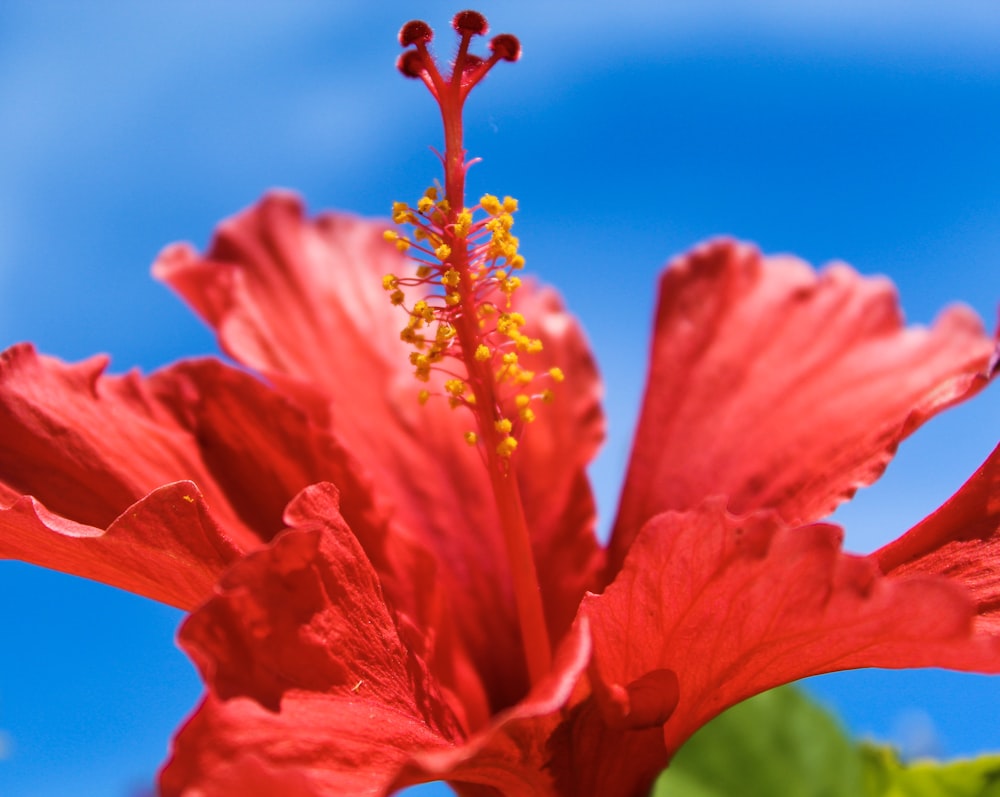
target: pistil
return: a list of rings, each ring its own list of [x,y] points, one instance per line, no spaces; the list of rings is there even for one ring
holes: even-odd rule
[[[440,105],[444,130],[444,197],[431,187],[414,208],[399,202],[393,207],[394,222],[413,225],[414,239],[387,230],[386,237],[418,260],[417,277],[386,276],[383,283],[393,303],[405,307],[410,317],[400,337],[415,347],[410,356],[417,378],[430,384],[421,394],[421,402],[440,394],[454,408],[466,408],[473,413],[477,430],[466,433],[465,440],[478,448],[487,469],[508,556],[527,667],[532,683],[537,683],[551,668],[551,650],[538,577],[516,475],[516,450],[520,436],[535,417],[531,402],[550,399],[552,391],[532,389],[531,384],[539,380],[561,381],[562,373],[554,367],[540,377],[522,365],[519,356],[538,353],[543,345],[522,332],[526,320],[513,308],[512,297],[521,280],[512,273],[523,268],[524,260],[517,252],[517,238],[510,233],[517,201],[485,195],[472,210],[465,205],[465,177],[469,164],[463,144],[462,109],[469,92],[499,60],[517,61],[521,50],[516,38],[506,33],[490,41],[491,56],[485,60],[469,53],[470,39],[487,32],[486,19],[475,11],[463,11],[455,16],[452,23],[461,40],[451,73],[443,75],[427,49],[433,35],[429,26],[417,20],[404,25],[399,40],[407,49],[397,63],[402,74],[422,80]],[[447,374],[443,394],[433,392],[432,370]],[[427,292],[409,308],[405,290],[417,288]]]

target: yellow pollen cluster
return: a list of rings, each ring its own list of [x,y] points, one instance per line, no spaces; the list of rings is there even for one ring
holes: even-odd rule
[[[552,390],[531,388],[538,378],[560,383],[564,378],[561,370],[553,367],[540,375],[522,364],[521,358],[542,352],[542,341],[525,333],[526,318],[514,308],[514,295],[522,283],[517,273],[526,263],[518,251],[519,239],[511,233],[518,204],[516,199],[485,194],[474,208],[454,208],[433,186],[412,206],[396,201],[391,209],[394,223],[412,227],[411,238],[394,230],[385,230],[384,238],[415,261],[413,275],[386,274],[381,281],[392,305],[402,306],[408,316],[399,338],[412,347],[409,358],[417,380],[430,384],[417,395],[421,404],[434,395],[445,397],[451,407],[467,406],[477,418],[480,430],[464,434],[469,445],[488,444],[502,460],[511,457],[526,424],[535,421],[534,401],[552,402]],[[411,306],[407,306],[407,292],[421,294]],[[477,397],[489,400],[492,406],[477,406]],[[432,381],[435,371],[444,376]]]
[[[444,386],[445,390],[449,397],[449,403],[453,408],[459,406],[462,402],[462,398],[466,391],[467,387],[466,383],[462,380],[453,378],[446,381]]]
[[[518,417],[525,423],[530,423],[534,421],[536,417],[534,412],[530,405],[533,397],[524,393],[520,393],[515,396],[514,403],[517,410]]]
[[[401,236],[393,230],[386,230],[383,235],[386,240],[394,243],[398,251],[405,252],[409,249],[411,242],[405,236]]]
[[[513,436],[507,436],[498,444],[496,450],[498,455],[505,459],[510,457],[518,445],[518,441]]]

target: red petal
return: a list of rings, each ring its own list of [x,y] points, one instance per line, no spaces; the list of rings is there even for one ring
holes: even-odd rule
[[[8,532],[0,537],[0,554],[101,580],[189,609],[205,595],[176,587],[212,584],[223,566],[240,553],[258,547],[283,527],[282,512],[289,499],[306,485],[321,480],[334,481],[351,496],[343,511],[372,537],[370,544],[376,554],[384,524],[351,460],[328,434],[315,426],[302,411],[251,376],[211,360],[180,363],[144,379],[134,373],[121,377],[103,376],[103,357],[71,366],[37,355],[31,347],[23,344],[0,354],[0,424],[5,432],[0,454],[0,512]],[[203,514],[161,497],[135,503],[161,485],[182,480],[198,484],[179,491],[206,497]],[[146,518],[144,526],[129,522],[140,506]],[[191,577],[167,571],[191,567]],[[115,539],[100,537],[106,527]],[[129,575],[136,567],[146,575]]]
[[[418,717],[375,700],[308,693],[290,693],[283,702],[280,712],[271,712],[249,698],[238,698],[224,702],[209,695],[174,740],[173,755],[159,777],[161,797],[201,797],[205,795],[236,795],[252,797],[327,797],[331,795],[381,795],[411,747],[431,747],[443,740]]]
[[[937,574],[960,584],[971,594],[977,605],[977,630],[986,636],[1000,639],[1000,447],[997,447],[981,467],[955,495],[938,510],[901,537],[873,554],[883,572],[894,578]],[[973,667],[977,665],[956,663],[948,666]]]
[[[308,528],[284,532],[267,548],[239,560],[220,581],[216,595],[189,617],[180,630],[180,641],[203,674],[211,696],[182,731],[160,782],[164,795],[231,794],[243,762],[257,761],[277,787],[267,795],[302,784],[307,794],[379,793],[411,751],[446,744],[460,732],[451,712],[419,659],[405,646],[383,598],[378,577],[337,510],[336,494],[330,486],[309,487],[288,508],[289,519]]]
[[[217,527],[198,488],[192,482],[179,482],[157,489],[129,508],[104,531],[54,515],[30,497],[19,498],[10,508],[0,510],[0,555],[103,582],[184,609],[191,609],[203,600],[224,568],[240,555],[240,551]]]
[[[863,279],[845,265],[833,265],[817,276],[805,263],[788,257],[765,258],[748,246],[721,241],[705,245],[673,263],[662,278],[647,391],[612,544],[612,560],[617,567],[643,522],[662,510],[691,508],[708,496],[728,496],[732,512],[771,507],[792,524],[823,518],[856,490],[878,478],[901,440],[932,415],[984,387],[993,346],[973,314],[964,308],[948,309],[931,329],[903,328],[894,291],[885,279]]]
[[[269,548],[246,556],[221,578],[216,595],[189,617],[180,630],[180,642],[199,666],[211,690],[223,699],[249,695],[270,710],[278,711],[283,693],[291,688],[356,695],[357,680],[364,680],[364,695],[389,703],[400,702],[401,710],[409,706],[401,685],[413,681],[416,675],[384,600],[379,578],[339,512],[339,499],[334,486],[319,484],[305,489],[288,507],[285,518],[299,528],[281,534]],[[432,585],[414,583],[410,587],[419,593]]]
[[[592,623],[594,642],[593,681],[607,722],[639,727],[648,722],[659,723],[675,702],[663,730],[668,751],[674,752],[692,732],[727,707],[760,691],[814,674],[858,667],[912,667],[937,665],[949,650],[978,645],[972,634],[973,606],[961,588],[935,577],[883,578],[869,560],[840,553],[841,531],[826,523],[791,528],[770,512],[735,518],[725,513],[720,500],[695,510],[658,515],[643,529],[615,582],[600,596],[587,596],[581,611]]]
[[[494,709],[513,703],[527,686],[505,557],[489,484],[478,457],[462,438],[471,421],[438,401],[421,408],[415,398],[422,385],[414,379],[398,334],[404,318],[388,301],[380,279],[385,273],[406,274],[413,267],[381,237],[384,226],[329,213],[307,221],[299,200],[287,194],[271,194],[253,208],[224,223],[204,259],[182,245],[163,252],[154,271],[180,292],[218,332],[224,350],[297,396],[322,408],[332,406],[332,427],[352,453],[363,462],[403,528],[438,558],[443,589],[462,600],[452,608],[463,639],[488,685]],[[558,639],[568,628],[583,590],[592,585],[601,559],[593,534],[593,505],[584,469],[604,431],[598,404],[599,386],[591,358],[578,328],[552,295],[524,287],[524,315],[534,319],[545,345],[544,364],[558,364],[568,375],[552,407],[544,407],[518,452],[522,491],[553,634]]]
[[[148,389],[136,376],[112,379],[101,377],[108,360],[100,356],[72,366],[36,354],[31,346],[23,343],[0,354],[0,426],[4,431],[0,460],[0,479],[7,487],[7,495],[33,494],[53,511],[82,524],[103,528],[140,497],[159,485],[187,478],[197,478],[204,470],[188,464],[197,459],[197,449],[188,436],[179,435],[178,424],[167,409],[151,398]]]

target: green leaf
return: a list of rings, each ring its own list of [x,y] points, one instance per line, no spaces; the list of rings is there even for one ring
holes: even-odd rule
[[[924,761],[907,764],[902,763],[891,749],[864,744],[860,750],[864,772],[865,794],[874,797],[959,797],[1000,797],[1000,755],[988,755],[973,759],[941,763]]]
[[[929,762],[903,763],[890,747],[852,743],[832,716],[793,687],[786,687],[758,696],[734,707],[704,727],[685,745],[655,784],[652,797],[1000,797],[1000,754],[946,763]]]
[[[863,770],[861,754],[830,715],[794,688],[785,687],[755,697],[730,709],[696,733],[680,751],[654,786],[653,797],[858,797],[862,794]]]

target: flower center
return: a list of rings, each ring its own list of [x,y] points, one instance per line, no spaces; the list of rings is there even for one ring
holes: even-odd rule
[[[408,316],[399,337],[412,347],[410,358],[416,378],[429,386],[420,392],[420,401],[443,399],[453,408],[469,409],[476,427],[465,434],[466,442],[477,447],[488,471],[509,558],[529,674],[534,684],[551,668],[551,652],[531,546],[512,458],[527,426],[534,421],[536,404],[552,400],[551,385],[564,379],[559,367],[538,373],[530,368],[530,358],[542,350],[542,342],[525,333],[526,318],[518,311],[516,297],[525,260],[518,252],[518,238],[511,233],[518,202],[513,198],[485,194],[473,208],[465,205],[465,176],[470,165],[463,147],[462,108],[469,93],[500,60],[516,61],[521,53],[517,37],[503,33],[490,40],[491,57],[484,59],[469,53],[471,37],[486,34],[487,22],[480,13],[465,10],[454,17],[452,24],[459,37],[459,49],[449,74],[443,74],[427,48],[434,34],[425,22],[413,21],[404,25],[398,37],[405,50],[396,65],[405,76],[422,79],[440,107],[445,135],[443,188],[430,187],[414,206],[397,201],[393,206],[393,222],[409,229],[385,231],[385,238],[412,256],[418,265],[414,276],[385,275],[383,285],[392,303],[403,308]],[[432,371],[444,375],[432,381]]]
[[[431,187],[414,207],[395,202],[392,220],[412,227],[412,237],[387,229],[385,237],[401,250],[412,254],[419,265],[414,277],[384,276],[383,283],[392,303],[403,307],[409,315],[399,337],[414,348],[409,356],[417,379],[428,383],[434,369],[447,375],[437,395],[447,398],[451,408],[468,407],[478,425],[478,431],[468,431],[465,439],[474,446],[483,441],[501,458],[509,459],[525,426],[535,420],[534,401],[552,401],[552,390],[544,384],[561,380],[564,374],[556,367],[541,375],[525,366],[521,359],[542,351],[542,342],[524,333],[525,316],[513,309],[513,296],[522,283],[515,273],[524,267],[524,259],[518,252],[518,239],[510,232],[518,202],[511,197],[483,196],[475,209],[463,208],[453,215],[448,198],[438,198],[438,189]],[[425,403],[432,395],[430,388],[420,392],[420,400]],[[407,306],[407,291],[420,297]]]

